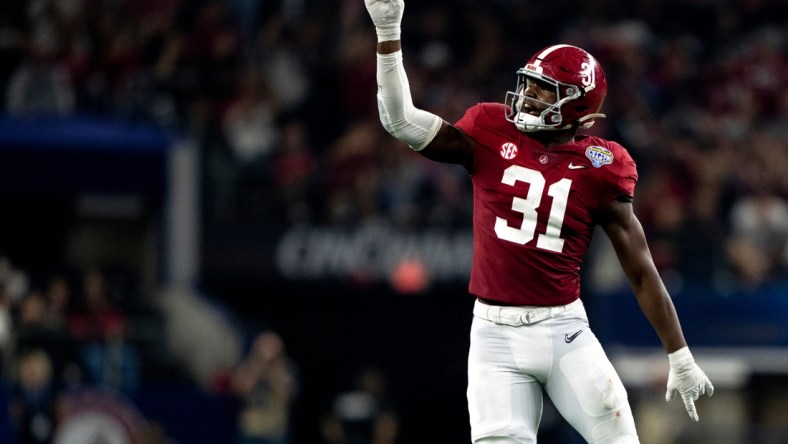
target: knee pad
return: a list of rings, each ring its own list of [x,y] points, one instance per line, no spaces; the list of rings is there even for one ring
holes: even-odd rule
[[[588,346],[572,351],[563,357],[560,362],[560,369],[572,387],[579,403],[584,412],[591,417],[600,417],[611,414],[618,408],[628,404],[626,391],[615,370],[597,346]]]
[[[560,361],[560,369],[571,387],[580,409],[567,414],[572,418],[571,424],[592,444],[635,444],[639,442],[626,390],[616,372],[599,347],[587,346],[566,354]]]
[[[631,413],[630,409],[625,409],[618,412],[611,418],[605,421],[600,422],[593,428],[592,433],[593,437],[592,444],[639,444],[639,439],[637,435]]]

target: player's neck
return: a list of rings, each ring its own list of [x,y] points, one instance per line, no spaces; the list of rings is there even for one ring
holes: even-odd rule
[[[567,129],[569,130],[547,131],[542,131],[527,133],[529,137],[543,144],[547,148],[554,146],[561,145],[573,142],[575,137],[575,129]]]

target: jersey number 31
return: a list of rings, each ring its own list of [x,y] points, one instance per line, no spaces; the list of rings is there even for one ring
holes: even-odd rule
[[[525,198],[514,197],[511,206],[512,210],[523,214],[522,224],[518,228],[510,227],[505,219],[496,216],[495,232],[499,238],[523,245],[532,240],[535,234],[537,223],[537,210],[542,198],[546,183],[544,176],[538,171],[514,165],[507,168],[503,173],[502,183],[512,186],[518,181],[530,184]],[[536,246],[538,248],[556,252],[561,252],[565,241],[560,236],[567,204],[568,196],[572,181],[566,177],[548,186],[547,193],[552,199],[552,205],[549,214],[545,233],[539,233],[537,237]]]

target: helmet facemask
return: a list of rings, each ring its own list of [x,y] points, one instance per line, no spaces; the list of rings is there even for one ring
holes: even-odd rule
[[[516,92],[512,91],[507,92],[505,102],[508,107],[506,118],[524,132],[532,132],[546,130],[561,130],[571,128],[572,122],[564,123],[561,111],[561,107],[582,95],[581,89],[573,85],[564,84],[543,76],[538,76],[521,68],[518,72],[518,79]],[[556,94],[556,103],[549,103],[524,95],[526,83],[529,78],[551,86]],[[539,116],[534,115],[523,109],[523,105],[527,102],[536,104],[539,108],[543,108]]]

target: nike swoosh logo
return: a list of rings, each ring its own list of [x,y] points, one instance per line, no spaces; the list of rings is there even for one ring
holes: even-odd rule
[[[567,343],[571,343],[575,339],[581,334],[583,330],[582,329],[570,335],[568,334],[565,335],[565,342]]]
[[[586,165],[575,165],[572,163],[571,162],[568,166],[568,168],[573,170],[576,169],[584,169],[589,167]]]

